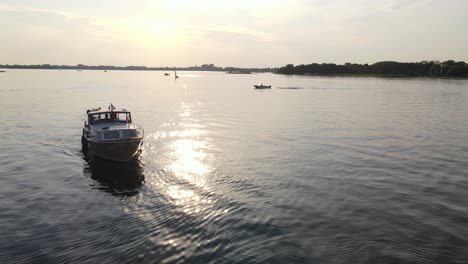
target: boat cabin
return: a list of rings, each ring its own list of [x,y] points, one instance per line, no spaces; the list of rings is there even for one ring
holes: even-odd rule
[[[96,111],[92,111],[88,110],[87,112],[88,116],[88,124],[92,125],[96,124],[114,122],[132,123],[131,113],[127,111]]]
[[[125,140],[137,140],[143,138],[144,130],[139,126],[132,123],[131,113],[125,109],[116,110],[112,105],[106,110],[101,110],[101,108],[95,108],[86,111],[88,119],[85,121],[83,133],[87,140],[99,142],[124,141]]]

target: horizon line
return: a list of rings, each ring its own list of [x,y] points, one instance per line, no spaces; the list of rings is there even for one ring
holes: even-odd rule
[[[22,68],[57,69],[77,69],[81,68],[100,69],[121,69],[160,70],[196,69],[216,70],[233,69],[244,69],[267,70],[272,70],[281,68],[290,65],[295,66],[317,64],[327,64],[344,65],[348,64],[363,65],[372,65],[378,63],[385,62],[408,63],[417,63],[430,62],[437,63],[453,61],[454,62],[460,62],[467,63],[462,60],[432,60],[410,61],[404,61],[384,60],[371,63],[357,63],[347,62],[343,63],[325,62],[318,63],[318,62],[294,64],[290,63],[284,64],[283,66],[255,67],[223,66],[218,66],[214,64],[205,64],[190,66],[157,66],[135,65],[127,65],[123,66],[113,65],[106,65],[102,64],[98,65],[76,64],[75,65],[67,64],[51,64],[47,63],[37,64],[0,64],[0,68]]]

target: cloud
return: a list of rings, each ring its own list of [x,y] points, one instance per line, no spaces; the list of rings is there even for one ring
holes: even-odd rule
[[[3,51],[7,51],[3,59],[8,63],[22,63],[26,64],[33,63],[86,63],[90,55],[96,58],[104,58],[108,59],[112,57],[106,49],[109,48],[120,48],[125,44],[126,40],[120,36],[108,25],[107,21],[97,18],[78,16],[65,12],[54,10],[30,8],[4,5],[0,7],[0,23],[10,26],[2,29],[2,33],[0,36],[0,46]]]
[[[0,5],[0,12],[5,13],[11,13],[20,14],[24,13],[33,14],[39,14],[57,16],[65,18],[70,18],[73,17],[65,12],[54,10],[43,9],[37,8],[32,8],[17,6],[4,5]]]
[[[414,0],[410,1],[406,0],[387,0],[385,5],[384,3],[384,5],[388,10],[389,11],[408,10],[416,8],[422,8],[427,5],[432,3],[434,1],[432,0]]]
[[[44,8],[38,8],[36,2],[23,6],[0,4],[0,23],[9,26],[3,28],[0,37],[0,47],[5,53],[2,59],[12,63],[23,62],[66,63],[125,64],[170,65],[180,64],[189,65],[209,62],[221,65],[242,64],[265,66],[277,66],[289,63],[332,62],[373,62],[384,59],[399,60],[443,59],[447,57],[468,60],[468,55],[463,47],[468,43],[468,33],[462,25],[468,23],[468,17],[463,13],[468,7],[467,1],[451,0],[447,2],[424,0],[405,1],[401,0],[385,0],[381,1],[365,0],[246,0],[230,1],[139,1],[135,4],[124,1],[105,0],[91,7],[80,2],[59,2],[44,0]]]

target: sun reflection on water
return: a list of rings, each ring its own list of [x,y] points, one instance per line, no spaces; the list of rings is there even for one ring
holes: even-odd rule
[[[220,196],[213,187],[214,182],[211,177],[215,169],[214,145],[209,136],[207,124],[203,123],[199,115],[201,103],[181,103],[177,116],[167,122],[160,125],[158,130],[146,136],[142,154],[145,165],[145,190],[138,199],[138,203],[133,206],[129,203],[127,212],[135,212],[139,218],[150,225],[158,224],[158,231],[150,236],[149,240],[157,247],[176,248],[189,248],[193,246],[193,241],[187,240],[187,228],[196,225],[201,226],[210,225],[213,221],[229,213],[226,208],[220,206]],[[203,234],[195,233],[190,235],[195,238]],[[168,227],[159,224],[171,221]]]
[[[193,117],[194,106],[199,106],[199,104],[190,104],[182,102],[179,114],[181,121],[179,125],[179,130],[172,131],[168,133],[168,136],[172,138],[177,138],[170,145],[171,157],[172,163],[167,166],[166,170],[172,171],[179,179],[182,179],[198,186],[203,186],[204,184],[206,174],[210,171],[207,154],[205,151],[207,148],[207,141],[202,137],[205,131],[201,129],[204,127],[197,123],[199,120]]]
[[[176,176],[185,180],[193,182],[200,182],[203,178],[202,176],[208,172],[209,172],[209,167],[204,161],[207,155],[203,150],[206,146],[206,142],[187,139],[181,139],[174,142],[171,147],[174,150],[173,155],[175,159],[173,163],[168,166],[168,169],[174,172]]]
[[[165,174],[162,185],[152,185],[156,188],[161,188],[160,192],[163,192],[170,201],[179,208],[180,211],[189,214],[197,214],[208,211],[212,211],[210,208],[213,202],[210,197],[211,191],[209,185],[209,176],[213,169],[212,166],[213,157],[209,152],[209,141],[206,136],[206,131],[197,116],[197,108],[201,104],[193,103],[186,103],[182,102],[178,114],[179,119],[161,125],[161,130],[148,136],[148,140],[156,143],[151,145],[161,144],[159,148],[162,152],[156,158]],[[151,152],[157,150],[150,147]]]

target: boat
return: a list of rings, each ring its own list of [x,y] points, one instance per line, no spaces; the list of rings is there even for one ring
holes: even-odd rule
[[[178,77],[176,70],[175,72],[175,79],[179,78],[179,75]]]
[[[255,89],[270,89],[271,87],[271,85],[265,85],[261,84],[259,85],[254,85]]]
[[[117,110],[112,104],[106,109],[96,108],[90,109],[86,111],[87,119],[84,123],[82,138],[82,149],[84,154],[90,156],[96,156],[107,160],[121,162],[126,162],[135,158],[138,154],[143,141],[144,131],[142,127],[132,122],[131,112],[124,109]]]
[[[253,74],[249,71],[243,70],[235,70],[231,71],[227,71],[226,74]]]
[[[166,76],[167,76],[171,75],[168,73],[163,74]]]

